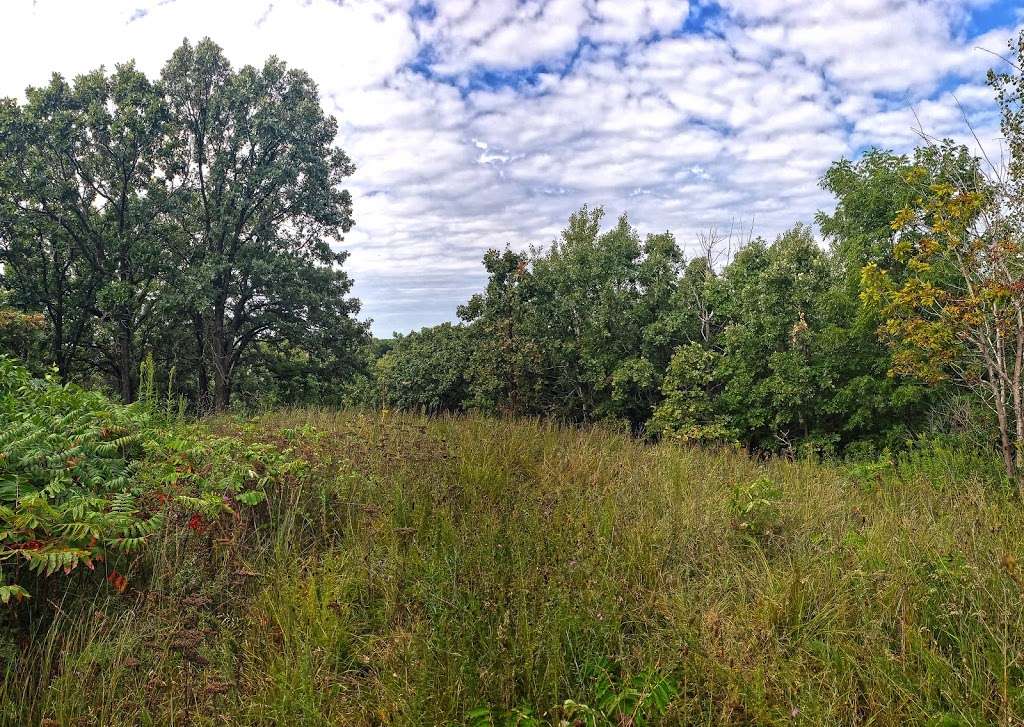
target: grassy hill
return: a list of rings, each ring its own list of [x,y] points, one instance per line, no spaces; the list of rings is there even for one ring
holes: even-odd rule
[[[1022,576],[1016,563],[1024,538],[1021,503],[988,480],[989,462],[937,448],[894,462],[856,466],[753,460],[742,453],[646,445],[612,429],[571,429],[538,422],[293,410],[250,419],[219,419],[187,427],[188,436],[216,444],[159,456],[168,481],[206,468],[226,441],[236,443],[268,499],[208,517],[169,514],[161,532],[123,567],[128,581],[109,585],[87,570],[40,580],[45,589],[5,611],[0,716],[6,724],[78,725],[565,724],[1016,724],[1024,715]]]

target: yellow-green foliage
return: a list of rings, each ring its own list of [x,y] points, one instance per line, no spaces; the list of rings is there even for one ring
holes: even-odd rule
[[[260,529],[270,537],[237,541],[229,518],[210,531],[175,530],[154,546],[152,583],[135,594],[66,605],[56,624],[14,654],[0,693],[0,714],[11,723],[259,725],[484,724],[877,724],[1017,724],[1024,715],[1022,579],[1016,563],[1024,537],[1024,512],[1016,499],[976,476],[978,463],[938,448],[901,460],[850,468],[802,462],[755,461],[736,451],[646,445],[618,432],[479,418],[444,419],[297,411],[267,415],[251,422],[216,421],[207,425],[219,440],[234,439],[240,452],[263,446],[305,466],[269,476]]]

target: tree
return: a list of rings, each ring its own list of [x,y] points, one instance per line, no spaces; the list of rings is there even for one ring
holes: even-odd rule
[[[459,316],[468,322],[474,346],[470,376],[474,405],[522,414],[550,416],[570,421],[586,421],[608,417],[625,420],[638,430],[649,417],[660,396],[661,378],[677,342],[673,325],[660,323],[676,290],[683,256],[671,234],[664,233],[641,238],[623,215],[612,229],[602,232],[603,210],[585,207],[571,216],[565,231],[548,248],[534,247],[526,253],[488,251],[483,262],[489,274],[487,289],[459,309]]]
[[[907,184],[912,169],[925,174],[925,186],[933,182],[971,179],[976,174],[976,163],[963,147],[946,143],[917,148],[910,156],[869,148],[857,161],[841,160],[832,165],[822,179],[822,187],[836,196],[835,210],[817,214],[818,225],[827,242],[838,277],[825,302],[832,310],[826,340],[822,340],[822,355],[830,359],[829,368],[836,377],[836,389],[822,406],[840,422],[846,440],[867,440],[878,446],[895,446],[924,424],[927,415],[950,393],[947,386],[925,385],[913,376],[888,374],[893,370],[890,348],[877,332],[882,321],[877,309],[861,305],[862,269],[872,263],[893,271],[894,251],[897,235],[891,224],[896,215],[919,195],[921,185]]]
[[[176,281],[179,306],[187,312],[198,360],[197,385],[202,396],[209,387],[207,361],[212,369],[212,406],[220,410],[229,404],[236,367],[256,343],[291,341],[313,337],[329,348],[350,347],[365,335],[365,327],[351,320],[359,308],[358,301],[346,297],[352,284],[341,268],[347,253],[333,251],[328,243],[353,226],[351,196],[340,185],[355,169],[343,150],[334,146],[337,122],[323,113],[315,84],[309,76],[272,57],[259,69],[249,66],[234,71],[218,46],[207,38],[193,47],[187,41],[174,53],[160,77],[169,110],[175,121],[170,170],[182,180],[175,213],[184,243],[179,254],[184,273]]]
[[[743,248],[723,271],[718,287],[718,309],[723,319],[722,333],[714,343],[723,354],[715,375],[722,381],[722,404],[734,429],[746,433],[748,444],[757,448],[774,449],[810,435],[834,439],[834,432],[821,415],[821,403],[834,383],[832,372],[823,369],[817,338],[830,322],[820,302],[834,284],[833,269],[826,254],[817,245],[809,227],[798,224],[769,245],[758,239]]]
[[[375,370],[382,403],[401,409],[416,410],[431,414],[463,410],[470,399],[469,395],[470,335],[465,327],[445,323],[437,326],[424,328],[406,336],[397,336],[389,350],[376,361]]]
[[[471,405],[479,409],[519,414],[535,411],[537,375],[540,366],[538,342],[529,330],[527,320],[531,303],[531,276],[529,255],[506,249],[502,252],[492,248],[485,253],[483,263],[488,275],[488,283],[484,292],[472,296],[468,302],[457,309],[458,317],[470,324],[473,345],[471,357]]]
[[[678,348],[671,360],[665,375],[662,390],[664,399],[656,408],[648,426],[649,431],[660,436],[695,443],[719,443],[735,439],[737,433],[730,429],[727,417],[717,410],[722,382],[716,380],[716,370],[720,355],[706,349],[695,341]]]
[[[864,268],[864,302],[880,311],[883,318],[882,332],[893,348],[892,372],[914,375],[931,384],[951,379],[981,395],[994,412],[998,425],[1001,453],[1008,478],[1024,491],[1021,468],[1024,445],[1024,401],[1022,397],[1022,359],[1024,355],[1024,262],[1018,230],[1002,213],[996,187],[967,189],[947,183],[931,184],[918,200],[899,214],[892,224],[900,233],[893,270],[870,264]]]
[[[44,309],[50,325],[52,357],[65,381],[75,362],[89,362],[110,373],[123,400],[135,398],[138,364],[164,285],[165,256],[161,252],[170,244],[165,203],[173,178],[162,167],[168,113],[156,88],[131,64],[124,64],[108,76],[102,69],[77,77],[71,85],[55,74],[48,86],[29,89],[23,108],[7,99],[0,110],[0,192],[6,200],[0,207],[0,254],[6,282],[20,305]]]
[[[890,266],[869,262],[863,269],[864,300],[883,317],[882,332],[893,348],[892,371],[914,375],[930,383],[950,379],[978,394],[991,408],[997,423],[1000,449],[1007,477],[1024,493],[1024,256],[1020,225],[1024,218],[1024,86],[1024,32],[1016,42],[1017,73],[989,73],[989,84],[994,88],[1001,113],[1001,126],[1010,156],[1005,170],[994,168],[992,177],[985,178],[977,161],[970,175],[936,180],[925,166],[915,165],[906,180],[918,193],[891,222],[897,237]]]
[[[11,290],[11,304],[23,310],[44,311],[51,358],[64,379],[104,373],[126,402],[137,396],[139,362],[150,353],[170,370],[195,372],[194,399],[222,408],[229,404],[237,370],[277,372],[295,381],[309,375],[344,376],[351,371],[367,327],[354,319],[360,307],[342,267],[346,256],[329,245],[351,227],[351,198],[340,184],[355,169],[342,150],[335,147],[336,121],[322,112],[314,82],[273,57],[261,68],[232,69],[217,46],[205,39],[193,48],[187,41],[176,51],[156,83],[129,64],[117,66],[111,75],[100,69],[68,82],[56,74],[45,88],[29,89],[25,103],[0,101],[0,281]]]
[[[869,147],[856,162],[844,158],[832,164],[821,180],[821,187],[836,196],[836,207],[832,213],[819,212],[816,219],[822,233],[847,274],[847,282],[855,296],[859,293],[862,267],[872,262],[886,269],[892,263],[896,234],[892,227],[892,219],[919,195],[920,185],[908,184],[907,177],[913,170],[917,174],[925,173],[928,181],[963,183],[976,177],[976,162],[963,146],[946,142],[919,147],[909,156]]]

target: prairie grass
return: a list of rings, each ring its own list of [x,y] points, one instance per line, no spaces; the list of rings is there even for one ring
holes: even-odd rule
[[[3,643],[0,718],[17,725],[244,725],[503,724],[854,724],[1012,725],[1024,719],[1021,555],[1024,513],[984,460],[936,446],[898,460],[855,466],[751,459],[743,453],[647,445],[611,428],[570,429],[543,422],[292,410],[269,413],[250,421],[223,419],[207,423],[209,430],[274,445],[307,464],[299,476],[278,488],[244,536],[171,529],[138,566],[132,588],[124,595],[70,581]],[[665,703],[648,704],[656,691]]]

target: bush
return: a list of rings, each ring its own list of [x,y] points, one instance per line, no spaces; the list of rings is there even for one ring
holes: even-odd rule
[[[200,534],[216,531],[222,519],[239,520],[242,510],[259,508],[266,500],[266,488],[292,471],[295,462],[272,446],[252,444],[236,437],[216,437],[197,427],[172,420],[158,412],[151,401],[127,405],[115,403],[101,393],[33,377],[12,359],[0,357],[0,418],[6,425],[0,435],[0,602],[29,597],[33,580],[85,568],[92,570],[103,560],[107,579],[118,591],[127,588],[126,574],[113,568],[118,555],[146,563],[141,548],[164,526]]]
[[[91,569],[111,553],[133,553],[161,524],[159,513],[141,503],[139,491],[134,488],[135,462],[140,455],[148,416],[143,408],[117,405],[101,394],[70,385],[63,386],[49,380],[32,379],[24,368],[7,358],[0,358],[0,417],[6,424],[0,435],[0,573],[0,602],[29,595],[19,582],[28,573],[48,576],[59,570],[68,573],[83,565]]]
[[[780,503],[782,496],[781,487],[770,478],[763,476],[753,482],[736,485],[730,503],[730,510],[734,526],[744,537],[752,542],[763,543],[778,535],[781,527],[781,516]]]

